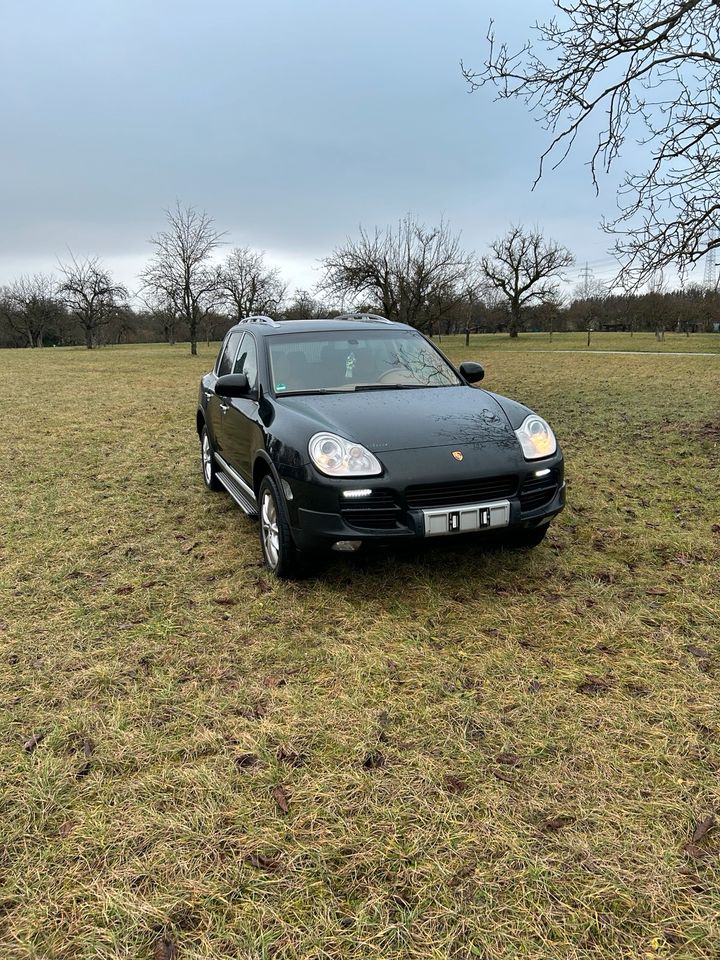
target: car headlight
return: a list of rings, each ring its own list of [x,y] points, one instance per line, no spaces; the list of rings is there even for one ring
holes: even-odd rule
[[[527,417],[519,428],[515,432],[522,448],[525,459],[533,460],[551,456],[556,452],[557,444],[554,434],[548,423],[540,417],[534,414]]]
[[[331,477],[373,476],[382,473],[382,468],[376,457],[362,445],[351,442],[331,433],[318,433],[311,438],[309,444],[309,454],[312,461],[319,471]]]

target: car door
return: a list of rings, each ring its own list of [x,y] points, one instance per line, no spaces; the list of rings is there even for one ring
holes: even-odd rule
[[[233,372],[233,367],[238,348],[242,340],[244,331],[231,331],[226,338],[219,354],[214,371],[210,378],[205,391],[207,402],[207,419],[212,443],[215,451],[224,456],[224,426],[225,416],[229,407],[229,400],[216,395],[213,388],[217,378]]]
[[[223,455],[227,461],[248,485],[252,486],[252,466],[253,438],[257,437],[260,430],[258,408],[258,349],[256,341],[251,333],[246,332],[236,354],[232,372],[245,374],[248,378],[249,392],[247,396],[225,400],[228,406],[223,418],[224,450]]]

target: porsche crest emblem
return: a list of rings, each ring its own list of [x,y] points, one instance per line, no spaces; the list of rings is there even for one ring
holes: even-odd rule
[[[459,450],[456,450],[452,451],[452,457],[458,462],[463,460],[464,458],[464,454]]]

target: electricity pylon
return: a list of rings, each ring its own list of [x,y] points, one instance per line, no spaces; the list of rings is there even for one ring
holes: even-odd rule
[[[716,247],[711,245],[717,240],[717,230],[714,226],[709,232],[708,237],[708,245],[711,247],[705,256],[704,275],[703,286],[707,289],[715,289],[717,282]]]

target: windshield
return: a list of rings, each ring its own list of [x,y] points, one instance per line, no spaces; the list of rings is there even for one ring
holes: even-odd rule
[[[462,382],[446,361],[424,338],[414,331],[380,330],[376,331],[312,333],[277,335],[268,338],[271,381],[276,394],[320,393],[455,386]]]

